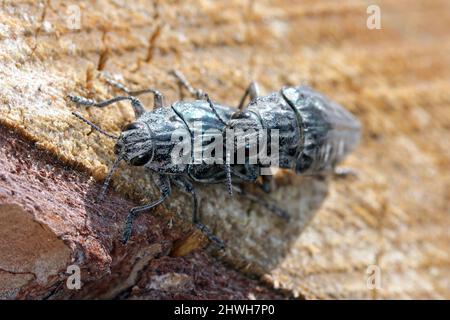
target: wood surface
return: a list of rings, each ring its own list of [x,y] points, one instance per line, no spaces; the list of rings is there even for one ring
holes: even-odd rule
[[[167,71],[175,68],[183,72],[194,86],[205,90],[213,100],[236,106],[250,80],[258,80],[264,94],[276,91],[284,85],[308,84],[349,109],[360,119],[364,127],[362,144],[342,165],[356,170],[357,176],[344,179],[301,178],[283,171],[276,175],[277,189],[267,197],[276,200],[291,213],[292,221],[288,225],[256,204],[236,196],[230,199],[224,186],[199,186],[202,219],[227,245],[226,253],[216,253],[189,225],[191,199],[177,192],[154,213],[158,218],[139,216],[130,248],[144,250],[160,245],[177,257],[206,250],[216,257],[212,260],[226,263],[243,274],[255,276],[267,285],[284,289],[295,297],[318,298],[450,298],[450,207],[450,158],[449,154],[450,106],[450,3],[444,0],[426,1],[377,1],[381,11],[381,29],[367,29],[367,1],[362,1],[134,1],[2,1],[0,14],[0,122],[77,171],[83,171],[101,182],[114,159],[112,141],[93,131],[70,114],[78,108],[64,97],[71,92],[99,100],[118,94],[101,79],[104,72],[133,88],[154,87],[164,93],[168,104],[178,99],[178,87]],[[58,239],[51,246],[61,248],[54,254],[58,274],[70,262],[76,261],[75,252],[89,253],[88,238],[104,253],[98,264],[99,275],[89,278],[90,284],[100,280],[102,272],[112,270],[113,248],[95,240],[101,230],[95,226],[86,233],[66,219],[72,210],[67,208],[51,215],[29,207],[23,215],[45,226],[45,236]],[[158,196],[152,176],[123,164],[114,178],[114,188],[123,197],[144,202]],[[121,127],[132,120],[132,109],[125,103],[102,110],[91,108],[78,111],[109,132],[119,133]],[[145,237],[149,222],[159,228],[172,218],[182,231],[167,238]],[[26,286],[46,287],[48,279],[22,279],[16,282],[0,271],[0,277],[8,277],[9,292],[18,292]],[[129,206],[117,206],[115,217],[109,217],[116,238]],[[371,269],[380,272],[381,286],[370,287]],[[7,249],[0,251],[0,270],[7,259]],[[10,238],[0,237],[1,248],[8,248]],[[66,227],[73,231],[70,241],[64,238]],[[59,228],[53,222],[59,220],[66,221],[67,226]],[[147,108],[152,109],[151,98],[144,98]],[[0,191],[9,178],[5,172],[5,180],[0,180]],[[56,205],[59,199],[47,200]]]

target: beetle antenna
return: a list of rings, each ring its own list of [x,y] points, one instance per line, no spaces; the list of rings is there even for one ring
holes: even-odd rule
[[[227,151],[226,157],[226,161],[224,169],[225,169],[226,176],[227,182],[227,186],[229,194],[231,195],[233,194],[232,187],[231,170],[230,163],[230,155]]]
[[[102,200],[106,194],[113,174],[117,168],[119,163],[122,159],[119,155],[115,160],[110,170],[109,171],[104,183],[100,194],[98,198],[100,200]],[[110,138],[117,140],[119,137],[109,133],[105,131],[78,113],[76,112],[72,112],[72,114],[90,126],[97,131]]]
[[[227,126],[227,124],[221,117],[218,113],[211,100],[210,99],[208,94],[204,93],[204,96],[206,99],[216,118],[224,125]]]
[[[122,159],[119,155],[115,160],[110,170],[109,171],[107,176],[102,187],[101,193],[100,194],[98,198],[99,200],[103,200],[107,192],[112,176],[116,169],[117,169],[118,165]]]
[[[87,119],[83,117],[83,116],[76,112],[72,112],[73,115],[81,120],[90,126],[97,131],[108,137],[112,139],[117,140],[119,137],[109,133],[105,131],[98,126],[93,123]]]

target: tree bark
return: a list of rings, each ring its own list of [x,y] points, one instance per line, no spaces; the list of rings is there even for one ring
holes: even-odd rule
[[[208,2],[106,1],[4,1],[0,13],[0,113],[2,153],[0,173],[0,298],[137,297],[157,298],[157,290],[169,299],[197,288],[197,297],[211,297],[214,283],[224,290],[217,297],[280,297],[284,295],[246,279],[242,273],[257,275],[262,283],[285,290],[290,296],[312,298],[450,298],[449,214],[450,164],[448,153],[450,57],[447,53],[450,45],[446,32],[450,18],[449,1],[433,1],[424,8],[421,1],[380,1],[381,29],[367,28],[367,3],[359,1],[344,4],[305,2],[294,4],[285,0]],[[182,71],[194,85],[208,93],[213,100],[236,106],[250,80],[259,80],[264,93],[276,91],[284,85],[309,84],[351,110],[365,125],[361,147],[343,164],[357,171],[357,177],[342,179],[301,178],[284,171],[276,175],[276,190],[266,197],[279,202],[293,217],[288,225],[262,207],[239,196],[228,197],[225,186],[199,186],[202,221],[227,243],[225,252],[217,253],[189,223],[191,199],[177,192],[156,211],[138,216],[129,246],[118,243],[124,218],[130,206],[159,197],[151,175],[123,164],[113,179],[114,190],[103,204],[92,203],[99,189],[85,174],[101,182],[113,161],[113,141],[95,132],[70,114],[75,109],[108,132],[116,133],[133,118],[132,109],[125,103],[103,109],[79,109],[64,98],[71,92],[99,100],[118,94],[100,76],[104,71],[132,88],[153,87],[166,94],[166,105],[178,99],[178,87],[167,72],[174,68]],[[81,266],[83,289],[71,291],[65,286],[67,265]],[[190,266],[211,271],[210,290],[201,291],[196,275],[200,270],[180,272]],[[5,128],[13,129],[15,134],[34,142],[34,146],[25,143]],[[234,286],[237,295],[227,295],[226,285]],[[230,263],[240,274],[222,266],[219,261]],[[145,98],[146,109],[151,109],[152,99]],[[55,158],[69,167],[52,164]]]

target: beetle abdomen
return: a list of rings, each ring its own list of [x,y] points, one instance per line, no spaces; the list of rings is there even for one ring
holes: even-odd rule
[[[293,87],[282,89],[281,93],[286,100],[298,113],[301,117],[302,126],[303,143],[302,150],[297,159],[295,169],[297,173],[306,174],[315,174],[331,170],[351,152],[359,143],[361,131],[361,126],[358,120],[348,111],[341,106],[308,87]]]
[[[278,159],[278,166],[281,168],[295,169],[295,163],[299,153],[299,144],[301,140],[301,130],[295,113],[279,92],[277,92],[263,97],[259,97],[248,106],[247,110],[258,117],[262,127],[260,129],[268,131],[266,132],[269,136],[272,134],[272,130],[278,130]]]

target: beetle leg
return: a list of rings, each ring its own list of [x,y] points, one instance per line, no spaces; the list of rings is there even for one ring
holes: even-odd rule
[[[223,174],[221,173],[223,172],[216,172],[206,178],[199,178],[196,169],[199,165],[197,165],[189,164],[187,170],[189,178],[196,182],[198,182],[206,184],[217,184],[221,182],[222,182],[219,175]]]
[[[261,189],[267,193],[271,192],[272,188],[272,184],[273,176],[271,175],[262,175],[262,181],[263,179],[261,186],[260,184]]]
[[[226,161],[224,165],[224,169],[225,171],[227,184],[228,192],[231,196],[232,194],[232,180],[231,175],[230,156],[231,156],[228,152],[226,156]],[[206,99],[209,105],[216,117],[220,122],[226,126],[227,126],[227,124],[219,115],[217,111],[209,97],[205,92],[204,96]]]
[[[227,187],[229,195],[232,195],[232,191],[233,189],[231,173],[231,168],[230,164],[226,163],[224,166],[226,177]]]
[[[148,93],[152,93],[154,96],[154,107],[152,108],[157,109],[163,107],[164,102],[164,98],[162,94],[157,90],[152,88],[148,88],[139,90],[131,90],[124,85],[104,75],[103,77],[106,82],[112,86],[118,89],[131,96],[136,96]]]
[[[272,189],[272,182],[273,176],[271,175],[261,175],[255,168],[255,167],[247,163],[244,165],[246,172],[245,174],[239,172],[235,170],[232,170],[233,175],[241,179],[241,180],[256,183],[256,185],[264,191],[264,192],[269,193]],[[257,180],[257,179],[260,175],[262,179],[262,183]]]
[[[110,85],[128,94],[129,94],[130,90],[123,84],[120,83],[113,79],[108,75],[104,73],[103,75],[102,73],[102,78]]]
[[[237,193],[238,193],[242,196],[250,200],[258,203],[270,211],[275,213],[276,215],[280,217],[286,221],[289,221],[290,217],[289,213],[288,213],[283,209],[274,203],[267,201],[263,200],[262,198],[246,192],[240,188],[235,186],[233,186],[233,187]]]
[[[232,175],[244,181],[251,182],[255,182],[258,176],[258,173],[256,169],[252,166],[247,163],[244,165],[245,171],[245,173],[242,173],[235,169],[235,167],[231,167],[231,171]]]
[[[253,181],[255,181],[256,180],[258,176],[258,172],[255,168],[255,166],[248,164],[250,163],[245,163],[245,165],[244,165],[249,178]]]
[[[191,95],[195,96],[198,100],[206,99],[209,105],[216,117],[222,124],[227,125],[227,124],[219,115],[216,109],[210,99],[209,96],[200,89],[196,89],[192,87],[192,86],[181,72],[177,70],[172,70],[170,73],[175,76],[180,86],[184,87],[185,88],[189,91]],[[180,91],[180,99],[182,99],[181,91]]]
[[[179,187],[182,191],[191,195],[193,200],[193,208],[192,221],[194,224],[199,221],[198,220],[198,200],[196,192],[194,187],[190,181],[189,181],[185,178],[181,176],[175,176],[171,178],[172,182]]]
[[[129,239],[131,235],[133,221],[136,217],[138,213],[151,209],[160,204],[170,195],[171,189],[169,177],[164,175],[159,175],[159,186],[161,193],[161,197],[157,200],[149,204],[132,208],[129,212],[126,221],[123,233],[123,237],[122,241],[125,245]]]
[[[219,250],[221,250],[225,248],[224,242],[212,233],[207,226],[206,226],[200,222],[196,222],[195,225],[202,233],[206,235],[209,240],[216,244],[219,248]]]
[[[180,100],[183,100],[183,94],[181,88],[184,88],[183,87],[188,90],[190,94],[198,99],[203,99],[204,94],[202,90],[200,89],[195,89],[189,82],[184,75],[184,74],[177,70],[173,70],[169,72],[176,78],[180,89]]]
[[[199,221],[198,210],[198,201],[195,189],[190,181],[189,181],[184,177],[181,176],[171,177],[172,182],[178,186],[181,190],[192,195],[193,201],[193,209],[192,222],[209,240],[217,245],[219,249],[223,249],[224,245],[223,241],[216,236],[203,224]]]
[[[238,106],[238,110],[242,110],[245,101],[248,96],[250,97],[250,101],[252,101],[257,98],[260,94],[259,86],[257,82],[256,81],[252,81],[248,86],[242,97]]]
[[[72,101],[78,105],[91,106],[102,108],[114,103],[125,100],[130,100],[133,109],[136,117],[137,118],[145,112],[145,110],[142,104],[138,98],[131,96],[117,96],[110,99],[105,100],[97,102],[96,100],[86,98],[70,94],[70,95],[66,96]]]

